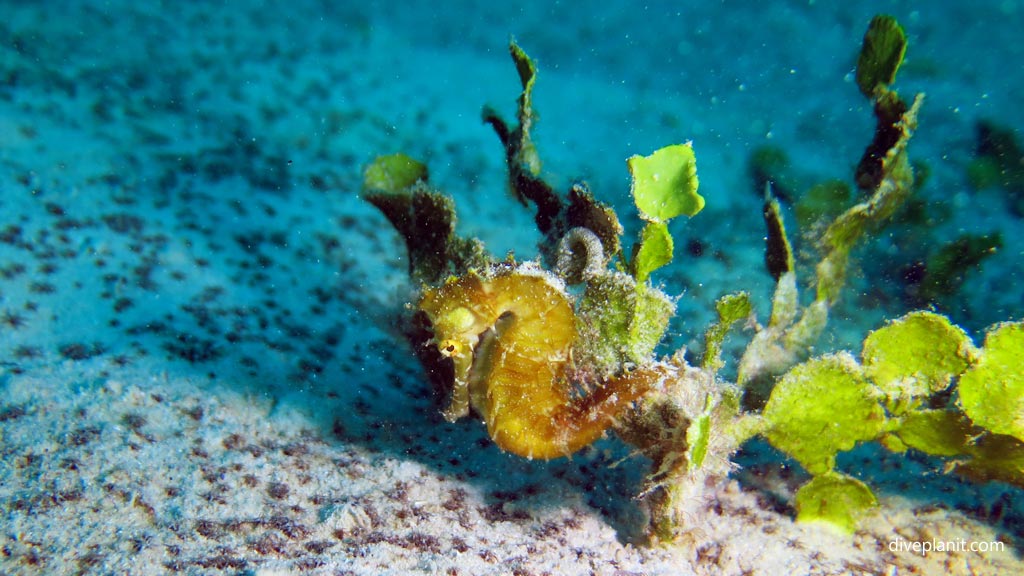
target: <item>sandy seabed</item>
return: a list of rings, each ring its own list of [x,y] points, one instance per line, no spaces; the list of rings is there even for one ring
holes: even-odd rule
[[[644,518],[636,494],[648,464],[610,437],[570,459],[531,463],[499,452],[476,421],[447,424],[392,319],[410,297],[403,243],[359,197],[361,167],[380,154],[403,151],[428,162],[432,181],[457,197],[461,232],[484,238],[492,252],[533,256],[536,237],[530,215],[505,194],[501,146],[479,119],[480,105],[490,102],[511,118],[519,86],[504,48],[511,32],[539,63],[537,142],[550,178],[561,185],[585,174],[597,195],[630,215],[625,157],[680,140],[694,140],[707,211],[672,230],[687,249],[660,281],[680,300],[671,345],[697,347],[718,295],[740,287],[751,292],[764,318],[772,285],[763,268],[761,204],[744,169],[749,150],[768,141],[782,145],[812,178],[847,177],[870,135],[873,120],[849,76],[862,30],[875,11],[894,11],[909,29],[912,50],[898,88],[929,93],[912,151],[932,164],[926,193],[958,214],[934,230],[1003,230],[1006,247],[967,280],[952,318],[975,334],[995,321],[1021,317],[1019,221],[995,191],[968,191],[962,174],[980,117],[1022,126],[1012,95],[1024,91],[1024,78],[996,64],[1024,58],[1016,36],[1024,7],[1012,3],[915,11],[887,1],[854,7],[791,2],[739,17],[726,4],[637,10],[626,4],[583,16],[565,5],[538,12],[457,2],[437,10],[297,1],[220,7],[200,2],[172,8],[154,3],[81,3],[48,10],[45,4],[3,2],[0,101],[0,508],[0,574],[804,574],[1009,574],[1023,571],[1024,506],[1020,491],[996,484],[979,486],[941,474],[942,462],[863,446],[839,463],[875,488],[883,505],[852,537],[792,521],[791,496],[807,476],[756,441],[736,457],[742,468],[722,486],[712,486],[685,542],[649,549],[639,544]],[[892,286],[872,287],[879,264],[902,250],[883,237],[858,267],[822,349],[857,346],[866,331],[905,311]],[[1005,543],[1005,550],[916,553],[899,547],[924,542]]]

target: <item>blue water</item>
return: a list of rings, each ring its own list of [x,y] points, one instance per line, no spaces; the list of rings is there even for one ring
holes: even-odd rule
[[[663,353],[682,346],[699,349],[717,297],[731,290],[750,290],[764,323],[773,284],[762,266],[761,196],[747,169],[751,151],[768,144],[786,151],[799,190],[832,177],[848,181],[874,127],[871,108],[852,81],[857,50],[871,15],[891,12],[905,26],[911,46],[895,86],[906,99],[922,91],[927,97],[909,156],[927,168],[928,180],[917,193],[925,218],[896,222],[855,252],[851,281],[819,349],[857,349],[865,332],[912,309],[930,305],[966,329],[980,345],[986,326],[1024,317],[1020,186],[972,187],[966,170],[976,154],[978,122],[992,121],[1022,140],[1024,77],[1024,2],[772,2],[753,9],[743,2],[567,2],[521,5],[493,2],[395,3],[295,0],[286,2],[0,2],[0,390],[59,368],[102,376],[128,369],[200,380],[213,392],[224,388],[311,408],[313,427],[329,431],[338,411],[351,415],[347,433],[373,449],[412,456],[460,479],[479,467],[469,447],[488,444],[475,423],[453,428],[439,422],[429,388],[394,322],[411,295],[403,244],[377,212],[359,199],[363,168],[378,155],[401,151],[428,163],[432,183],[456,198],[460,232],[482,238],[494,255],[537,256],[532,216],[507,195],[502,149],[479,112],[487,103],[511,120],[520,86],[506,49],[512,35],[540,67],[534,102],[540,115],[535,137],[547,177],[560,191],[580,177],[620,213],[629,238],[640,230],[630,200],[625,158],[674,143],[693,141],[707,210],[690,221],[673,221],[677,260],[655,278],[680,304]],[[928,303],[913,299],[909,270],[961,234],[1002,234],[1002,248],[965,273],[960,288]],[[1018,542],[1024,535],[1024,507],[1016,490],[956,484],[959,505]],[[644,472],[640,465],[604,476],[605,486],[584,485],[589,501],[626,533],[635,522],[627,497]],[[480,482],[497,490],[579,474],[579,463],[564,461],[523,473],[493,473]],[[791,233],[805,255],[812,243],[800,238],[790,202],[784,205]],[[878,475],[880,489],[913,494],[913,486]],[[813,256],[799,261],[805,284],[812,279]],[[9,467],[19,453],[12,440],[3,457]],[[0,410],[24,410],[26,406],[0,399]],[[405,438],[376,434],[383,422]],[[626,451],[609,439],[609,461]],[[501,458],[490,445],[479,462]]]

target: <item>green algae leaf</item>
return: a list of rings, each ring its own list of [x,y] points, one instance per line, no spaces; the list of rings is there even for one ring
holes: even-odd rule
[[[985,435],[971,447],[972,458],[966,462],[954,464],[957,473],[979,482],[994,481],[1000,481],[1009,483],[1019,487],[1024,487],[1024,442],[1011,436],[1001,435]]]
[[[518,113],[520,141],[518,147],[518,161],[527,168],[533,176],[539,175],[541,168],[539,156],[533,143],[530,134],[535,116],[532,106],[532,92],[536,79],[536,66],[523,49],[512,39],[509,46],[509,50],[517,69],[523,90],[518,100]]]
[[[739,321],[746,319],[752,312],[752,306],[748,292],[739,292],[725,295],[716,302],[716,309],[719,319],[719,323],[727,326]]]
[[[629,328],[635,304],[636,285],[632,278],[626,274],[612,272],[592,279],[585,283],[585,288],[577,307],[578,336],[573,353],[579,363],[597,371],[599,375],[611,375],[619,369],[627,357]]]
[[[517,100],[518,104],[517,114],[518,124],[513,130],[492,107],[485,106],[482,113],[482,120],[493,127],[505,150],[510,189],[517,200],[526,207],[532,201],[536,206],[535,220],[539,230],[546,235],[558,232],[563,205],[562,201],[549,185],[539,177],[541,170],[541,160],[531,137],[531,131],[537,116],[532,107],[532,92],[536,78],[536,67],[527,54],[512,40],[509,45],[509,51],[516,67],[523,89]]]
[[[751,152],[748,161],[748,171],[753,183],[753,189],[758,192],[770,186],[775,196],[785,201],[791,201],[797,196],[796,191],[799,187],[799,179],[792,169],[784,148],[772,145],[762,145]]]
[[[651,272],[671,262],[673,258],[673,240],[664,222],[648,222],[643,230],[640,244],[633,261],[634,276],[639,283],[647,280]]]
[[[810,349],[820,336],[827,324],[829,315],[829,307],[827,302],[818,300],[805,307],[799,320],[790,327],[784,334],[783,341],[785,348],[790,351],[805,351]]]
[[[1012,208],[1017,214],[1024,213],[1024,146],[1017,142],[1016,132],[1013,128],[1001,126],[990,120],[980,120],[976,126],[977,139],[976,146],[977,155],[968,166],[967,179],[976,190],[992,186],[999,186],[1006,192]]]
[[[790,326],[795,319],[799,309],[799,294],[797,286],[795,270],[784,274],[778,279],[773,297],[769,326],[780,330]]]
[[[693,421],[687,429],[687,443],[689,447],[688,454],[688,466],[691,471],[699,469],[703,463],[704,459],[706,455],[710,436],[710,416],[706,415],[705,414]]]
[[[929,256],[926,263],[926,274],[917,297],[924,302],[930,302],[953,294],[960,289],[970,270],[979,268],[984,260],[998,252],[1003,246],[1002,237],[999,232],[984,235],[964,234],[942,247],[935,253]]]
[[[398,153],[378,157],[365,169],[363,186],[364,190],[378,190],[390,193],[398,193],[408,189],[419,181],[426,181],[428,177],[427,167],[423,164],[404,154]]]
[[[650,221],[663,222],[682,214],[693,217],[703,209],[705,202],[704,198],[697,193],[699,183],[696,170],[696,162],[691,143],[664,147],[645,157],[637,155],[628,159],[627,163],[632,176],[632,194],[643,219]]]
[[[878,400],[878,392],[867,380],[853,357],[844,352],[812,359],[793,368],[781,379],[772,391],[763,413],[768,426],[766,435],[771,444],[795,458],[812,474],[823,474],[834,468],[835,456],[839,451],[850,450],[857,442],[875,439],[882,431],[885,421],[884,411]]]
[[[687,428],[686,434],[688,470],[693,471],[699,469],[702,465],[706,456],[710,440],[711,428],[711,413],[714,407],[710,393],[705,399],[704,409],[701,415],[693,420]]]
[[[808,228],[826,219],[833,219],[841,213],[849,203],[851,198],[851,190],[849,185],[841,180],[830,180],[815,185],[802,195],[795,205],[794,209],[797,220],[801,228]]]
[[[933,410],[927,409],[911,411],[904,416],[893,433],[898,439],[904,448],[913,448],[929,454],[940,456],[954,456],[967,453],[971,438],[969,423],[959,414],[946,410]]]
[[[532,60],[520,46],[512,39],[509,46],[510,53],[516,66],[524,92],[523,91],[524,98],[528,101],[531,95],[536,76],[536,67]]]
[[[877,499],[868,487],[857,479],[835,472],[816,476],[798,490],[795,499],[798,522],[824,522],[839,528],[848,533],[852,533],[856,528],[858,520],[870,510],[878,505]]]
[[[486,267],[492,260],[479,240],[462,238],[455,234],[456,219],[454,202],[450,197],[432,190],[418,178],[411,186],[392,192],[380,187],[381,182],[391,186],[399,186],[403,179],[401,175],[380,180],[374,179],[375,186],[364,193],[364,199],[382,212],[395,229],[405,239],[409,260],[409,276],[416,282],[435,284],[449,274],[461,274],[470,269]],[[400,159],[378,165],[379,169],[393,175],[386,166],[392,164],[409,167]],[[416,170],[412,170],[404,175],[409,177]]]
[[[894,143],[882,153],[871,156],[873,166],[869,186],[872,191],[870,198],[851,207],[833,221],[826,230],[821,242],[825,257],[816,267],[817,283],[817,298],[834,304],[844,284],[849,253],[864,234],[883,225],[902,206],[913,191],[914,180],[912,167],[906,157],[906,148],[917,126],[917,118],[924,96],[918,95],[911,106],[891,127],[897,136]]]
[[[873,18],[865,35],[857,64],[856,81],[862,93],[869,98],[874,98],[877,87],[892,84],[905,55],[907,43],[903,29],[892,16],[878,15]]]
[[[578,336],[573,354],[579,364],[587,366],[603,376],[610,375],[620,370],[625,363],[648,363],[655,348],[662,338],[675,309],[672,300],[662,292],[644,283],[638,284],[631,275],[617,272],[609,272],[588,280],[577,308],[577,326]]]
[[[411,191],[392,193],[377,189],[365,193],[365,199],[376,207],[385,215],[396,230],[404,237],[409,257],[409,275],[416,281],[431,283],[438,281],[448,272],[449,248],[454,235],[455,213],[454,203],[450,197],[414,185]]]
[[[979,157],[972,160],[967,166],[966,173],[968,182],[973,190],[981,190],[1000,185],[1004,180],[1004,172],[997,159],[992,157]]]
[[[519,122],[517,155],[519,164],[526,167],[533,176],[541,173],[541,157],[537,154],[537,150],[529,133],[534,124],[536,116],[534,112],[534,85],[537,81],[537,67],[522,48],[512,40],[509,44],[509,51],[515,64],[515,68],[519,75],[519,81],[522,85],[522,92],[519,96],[519,103],[518,118]]]
[[[767,229],[767,237],[765,259],[767,270],[777,282],[784,273],[794,271],[795,267],[792,249],[787,236],[778,201],[768,196],[770,191],[766,190],[766,200],[763,211],[763,215]]]
[[[908,314],[869,334],[865,340],[861,357],[866,374],[886,394],[890,411],[897,414],[906,410],[913,401],[947,389],[952,378],[964,372],[971,361],[973,346],[967,334],[944,316],[930,312],[920,311]]]
[[[960,379],[958,388],[960,405],[969,418],[976,424],[996,434],[1010,435],[1024,442],[1024,321],[1011,323],[1002,323],[993,327],[987,334],[980,358]]]
[[[717,371],[723,364],[720,358],[722,343],[732,325],[749,317],[752,312],[752,306],[749,294],[745,292],[740,292],[726,295],[719,299],[716,304],[716,309],[718,316],[718,321],[708,328],[705,334],[705,351],[702,363],[703,368]]]
[[[675,310],[675,305],[666,294],[644,283],[636,285],[635,303],[630,321],[628,337],[629,360],[640,365],[650,361],[656,347],[663,337],[669,321]]]
[[[884,162],[888,152],[899,139],[902,129],[900,125],[901,119],[908,110],[907,104],[893,91],[881,91],[875,103],[874,110],[876,121],[875,133],[871,141],[864,151],[855,171],[855,181],[861,190],[870,191],[876,188],[884,176]]]

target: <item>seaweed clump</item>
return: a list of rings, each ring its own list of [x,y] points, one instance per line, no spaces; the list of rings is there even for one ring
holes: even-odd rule
[[[562,195],[541,178],[540,157],[529,133],[536,119],[531,97],[537,75],[533,62],[514,41],[509,48],[522,84],[515,127],[488,108],[482,115],[504,146],[511,191],[522,204],[533,208],[540,236],[540,263],[493,259],[478,241],[457,236],[453,201],[428,185],[426,167],[402,155],[380,157],[365,171],[365,195],[407,240],[411,276],[421,287],[406,332],[432,378],[449,397],[443,414],[450,422],[472,413],[481,417],[498,448],[529,458],[555,458],[571,454],[611,430],[650,459],[653,465],[641,495],[649,513],[651,541],[670,542],[687,536],[686,518],[695,513],[702,493],[732,470],[731,455],[748,439],[758,434],[800,463],[813,477],[795,496],[798,520],[824,521],[849,531],[877,502],[867,485],[835,469],[836,455],[862,442],[877,441],[892,451],[914,449],[950,458],[950,469],[981,480],[997,479],[1024,485],[1024,433],[1019,415],[1024,409],[1024,322],[993,326],[981,349],[945,317],[929,312],[913,312],[868,335],[858,358],[847,352],[808,357],[843,289],[852,248],[892,219],[914,189],[913,169],[906,154],[924,96],[906,103],[891,87],[906,49],[905,36],[894,18],[875,17],[864,39],[856,77],[861,92],[873,102],[877,129],[853,177],[865,199],[840,213],[822,212],[814,216],[832,218],[821,235],[813,301],[801,306],[796,267],[779,204],[766,182],[763,214],[767,229],[766,268],[777,284],[767,325],[759,324],[748,293],[724,294],[715,305],[718,320],[704,332],[704,355],[692,366],[680,351],[666,358],[654,356],[676,307],[673,299],[652,283],[652,275],[672,261],[675,245],[666,223],[681,216],[694,217],[704,208],[692,144],[674,144],[627,160],[633,199],[644,225],[627,254],[616,214],[579,183]],[[738,323],[756,329],[740,360],[735,383],[722,379],[722,342]]]
[[[984,120],[976,124],[977,139],[976,156],[967,167],[968,180],[976,190],[991,187],[1000,187],[1006,192],[1011,210],[1018,216],[1024,217],[1024,150],[1018,142],[1012,130],[998,125],[990,121]]]

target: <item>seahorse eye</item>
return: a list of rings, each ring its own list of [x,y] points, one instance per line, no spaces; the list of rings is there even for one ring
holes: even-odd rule
[[[442,355],[446,357],[450,357],[459,355],[461,348],[460,344],[453,340],[446,340],[439,341],[438,348]]]

